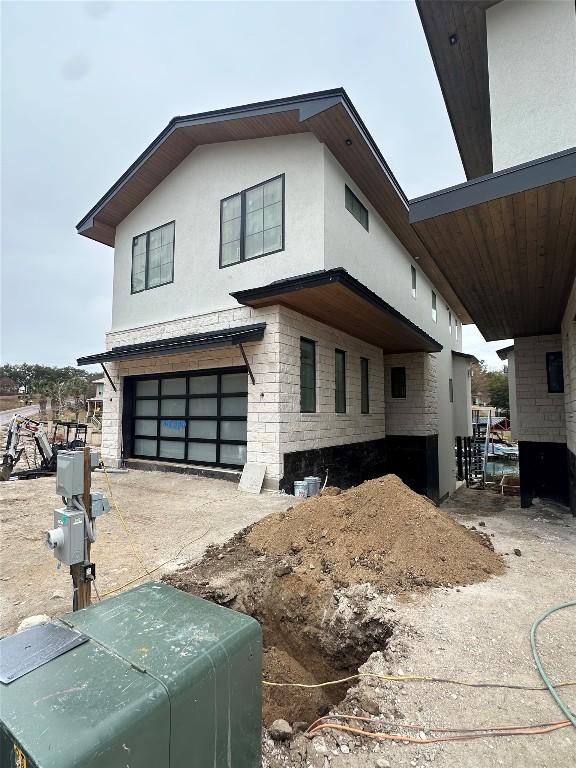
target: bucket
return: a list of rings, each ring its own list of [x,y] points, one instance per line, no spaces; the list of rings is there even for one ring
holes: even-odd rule
[[[315,496],[320,493],[321,479],[320,477],[312,476],[304,477],[304,481],[307,485],[307,490],[308,496]]]
[[[294,494],[296,497],[305,498],[308,496],[308,485],[306,481],[294,481]]]

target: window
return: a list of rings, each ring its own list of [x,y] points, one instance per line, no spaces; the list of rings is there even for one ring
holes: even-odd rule
[[[449,377],[449,402],[452,403],[454,402],[454,398],[453,379]]]
[[[368,211],[366,208],[347,185],[345,187],[345,206],[348,211],[352,213],[352,214],[363,227],[368,231],[369,227],[368,216]]]
[[[416,299],[417,293],[417,275],[416,270],[414,266],[411,266],[411,284],[412,296],[415,300]]]
[[[452,314],[450,310],[448,313],[449,331],[449,333],[452,334]]]
[[[173,282],[174,237],[175,231],[175,222],[167,224],[133,238],[132,251],[132,263],[131,292],[135,293]]]
[[[459,338],[459,322],[457,318],[455,321],[455,338],[457,342]]]
[[[346,413],[346,356],[344,351],[336,349],[335,352],[335,413]]]
[[[284,174],[275,178],[227,198],[221,201],[220,248],[220,268],[283,250],[284,246]]]
[[[370,409],[369,402],[369,360],[365,358],[360,358],[361,372],[361,414],[368,414]]]
[[[391,367],[391,392],[392,398],[406,398],[406,367]]]
[[[561,352],[550,352],[546,354],[546,362],[548,391],[550,393],[564,393],[563,353]]]
[[[437,297],[436,293],[432,290],[432,318],[434,322],[437,322]]]
[[[301,337],[300,344],[300,397],[301,401],[300,410],[304,413],[312,413],[316,411],[316,346],[315,342]]]

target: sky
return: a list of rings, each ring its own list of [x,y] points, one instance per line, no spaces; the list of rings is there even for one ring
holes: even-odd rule
[[[111,316],[113,249],[78,235],[74,226],[174,116],[344,86],[407,196],[413,198],[466,180],[414,1],[361,2],[31,2],[1,2],[2,81],[1,116],[1,362],[30,362],[69,366],[81,355],[102,351]],[[494,350],[507,345],[507,340],[487,344],[474,325],[463,329],[464,350],[486,361],[490,368],[502,368]]]

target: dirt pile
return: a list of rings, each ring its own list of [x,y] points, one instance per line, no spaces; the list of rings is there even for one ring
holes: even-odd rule
[[[285,557],[291,563],[297,558],[294,571],[301,574],[316,570],[329,575],[337,588],[367,582],[393,592],[429,586],[460,585],[484,580],[492,574],[503,573],[503,561],[494,553],[489,539],[460,525],[426,498],[413,492],[396,475],[387,475],[338,494],[311,498],[287,511],[268,516],[254,526],[246,536],[246,542],[258,552]]]
[[[501,560],[493,551],[489,538],[456,523],[428,500],[412,492],[395,476],[389,475],[346,491],[308,499],[284,512],[274,513],[245,529],[223,546],[210,548],[201,562],[163,578],[174,586],[251,615],[262,624],[264,646],[263,679],[279,682],[322,682],[355,673],[373,651],[384,651],[397,622],[393,595],[434,586],[465,584],[483,580],[505,568]],[[334,687],[316,689],[266,688],[264,692],[264,720],[267,725],[277,718],[310,721],[344,697],[345,689]]]

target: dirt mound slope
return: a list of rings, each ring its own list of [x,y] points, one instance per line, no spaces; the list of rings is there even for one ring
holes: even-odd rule
[[[483,580],[504,570],[503,562],[494,552],[489,537],[459,525],[427,499],[411,491],[395,476],[389,475],[344,492],[312,498],[284,512],[274,513],[245,529],[222,546],[209,548],[201,561],[162,578],[173,586],[253,616],[262,625],[264,649],[264,679],[277,682],[322,682],[352,675],[373,651],[384,651],[398,623],[394,595],[436,586],[465,584]],[[343,698],[346,686],[331,686],[319,689],[265,688],[263,718],[267,726],[277,718],[310,722]]]
[[[303,572],[317,569],[330,575],[336,587],[367,582],[393,592],[404,591],[425,587],[466,584],[486,580],[490,575],[503,573],[504,565],[500,557],[495,553],[488,538],[459,524],[426,498],[413,492],[396,475],[386,475],[336,495],[315,496],[285,512],[270,515],[253,526],[246,536],[246,543],[258,552],[283,557],[290,561],[296,556],[300,562],[293,570]]]

